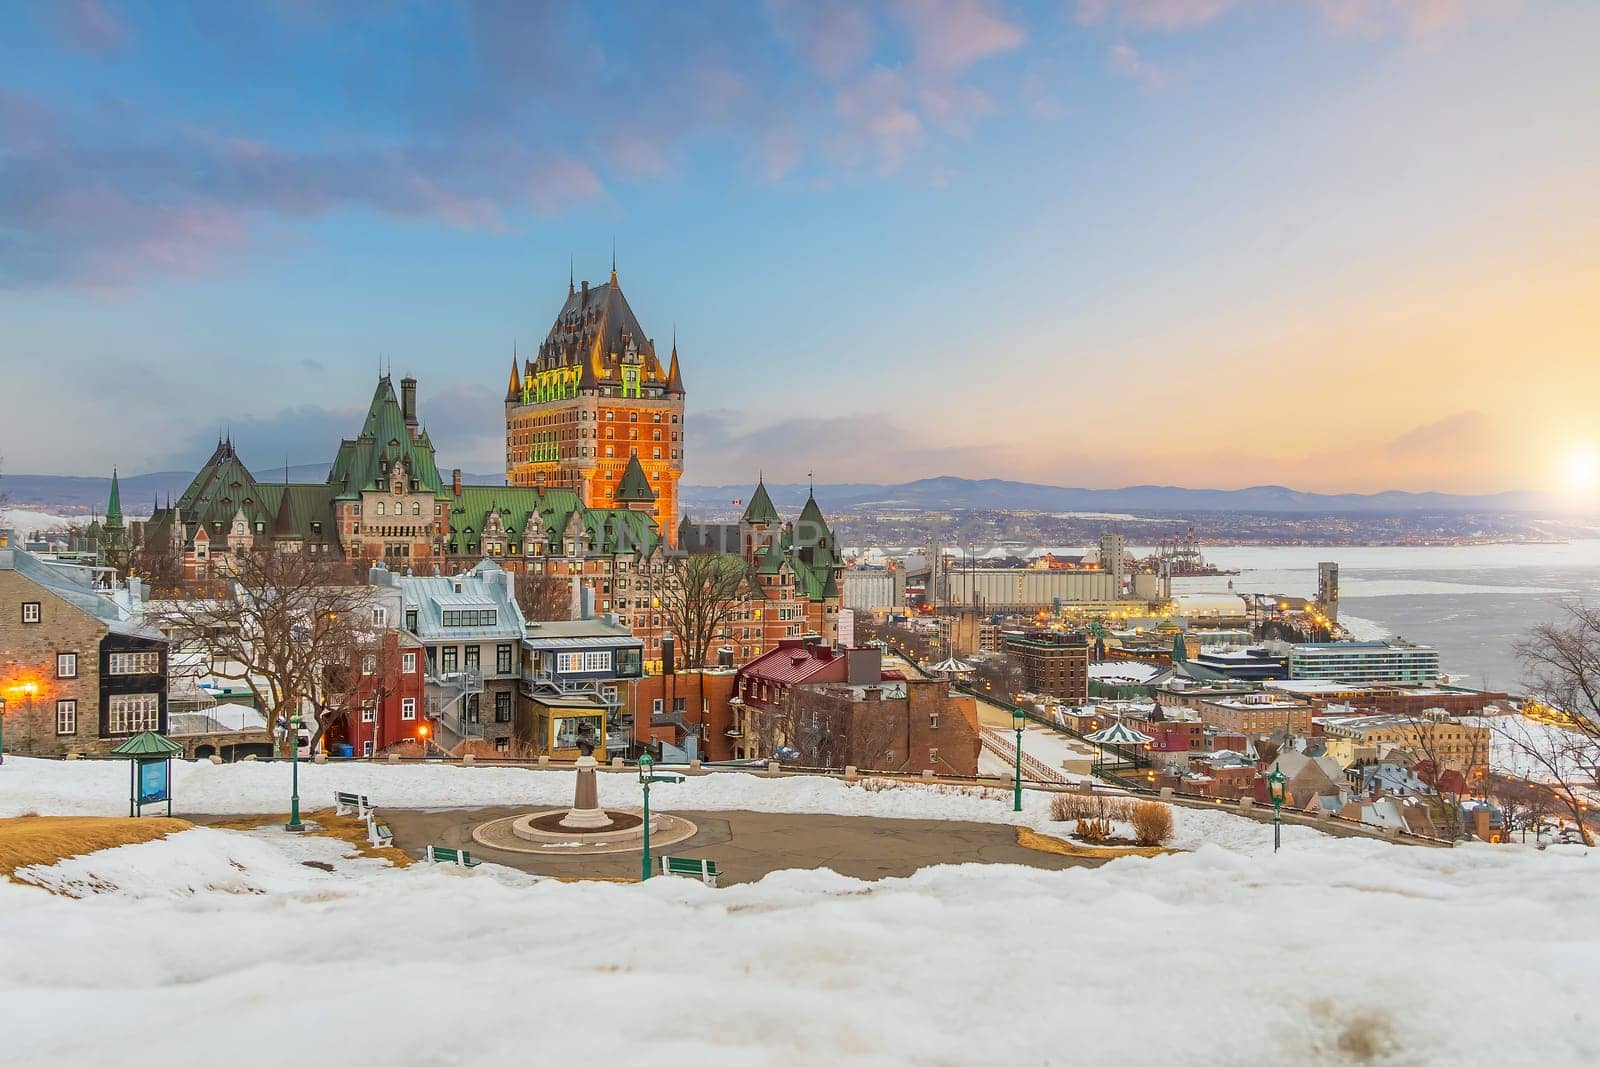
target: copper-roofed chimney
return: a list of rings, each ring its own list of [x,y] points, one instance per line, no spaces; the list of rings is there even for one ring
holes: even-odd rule
[[[452,492],[455,497],[460,497],[462,494],[462,472],[460,468],[456,468],[452,470]]]
[[[416,412],[416,379],[408,375],[401,380],[401,406],[405,424],[414,438],[418,424]]]

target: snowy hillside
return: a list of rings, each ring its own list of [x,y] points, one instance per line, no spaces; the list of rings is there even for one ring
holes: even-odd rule
[[[1600,1060],[1600,1024],[1591,992],[1600,976],[1600,935],[1579,916],[1600,890],[1600,868],[1584,848],[1411,848],[1287,827],[1284,851],[1274,856],[1262,825],[1218,812],[1178,812],[1188,853],[1059,871],[962,864],[925,870],[909,878],[864,883],[824,871],[788,871],[715,891],[690,880],[657,878],[646,884],[561,883],[486,864],[469,873],[419,864],[403,870],[347,855],[339,842],[265,829],[244,833],[202,828],[16,872],[23,885],[0,881],[0,1019],[8,1064],[103,1064],[114,1045],[167,1065],[275,1065],[564,1063],[713,1064],[1093,1063],[1138,1065],[1591,1063]],[[1009,803],[916,787],[870,792],[829,780],[720,775],[686,781],[672,806],[1012,820]],[[313,798],[338,787],[364,789],[380,804],[540,803],[571,792],[571,775],[508,770],[305,766],[301,792]],[[0,814],[119,813],[128,781],[121,764],[8,759],[0,769]],[[261,811],[281,807],[288,769],[280,765],[177,765],[178,810]],[[627,804],[638,789],[626,776],[601,775],[602,800]],[[1047,827],[1039,797],[1020,820]],[[1505,1011],[1504,989],[1537,1011]]]

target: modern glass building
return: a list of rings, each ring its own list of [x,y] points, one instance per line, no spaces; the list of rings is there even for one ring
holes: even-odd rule
[[[1441,674],[1437,649],[1427,646],[1380,641],[1343,641],[1295,645],[1290,651],[1289,674],[1291,679],[1311,679],[1354,683],[1435,684]]]

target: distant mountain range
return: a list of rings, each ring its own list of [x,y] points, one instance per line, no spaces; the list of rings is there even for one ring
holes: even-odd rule
[[[830,512],[868,509],[949,510],[962,508],[1062,512],[1155,512],[1176,513],[1208,511],[1365,514],[1545,510],[1551,504],[1541,493],[1515,492],[1479,495],[1391,491],[1368,494],[1327,494],[1304,492],[1280,486],[1262,486],[1233,490],[1202,489],[1149,485],[1110,489],[1070,488],[996,479],[972,479],[944,476],[897,484],[832,484],[816,486],[817,500]],[[747,498],[751,485],[728,486],[683,486],[680,495],[685,510],[729,508],[733,500]],[[767,484],[768,492],[781,511],[796,509],[804,502],[809,487],[804,484]]]
[[[817,500],[830,512],[906,509],[915,511],[970,509],[1066,512],[1223,512],[1373,514],[1552,510],[1551,500],[1541,494],[1521,491],[1481,495],[1389,491],[1369,494],[1320,494],[1271,485],[1225,490],[1146,485],[1112,489],[1071,488],[997,479],[971,479],[943,476],[896,484],[845,483],[816,485]],[[109,491],[109,478],[41,475],[7,475],[0,479],[0,491],[9,495],[12,506],[73,514],[104,509]],[[192,480],[193,472],[169,471],[120,478],[123,507],[129,514],[147,514],[151,501],[179,496]],[[753,485],[681,486],[682,509],[692,514],[715,514],[737,509],[733,502],[747,500]],[[809,489],[804,483],[767,484],[767,490],[781,511],[798,511]],[[293,482],[321,482],[328,474],[327,464],[289,466],[286,477]],[[463,474],[464,483],[490,486],[504,481],[500,474]],[[284,474],[261,469],[256,476],[264,481]]]

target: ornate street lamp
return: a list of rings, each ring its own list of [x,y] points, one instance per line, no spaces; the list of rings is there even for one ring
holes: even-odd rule
[[[1275,767],[1267,776],[1268,792],[1274,811],[1273,821],[1274,825],[1274,852],[1278,851],[1281,844],[1281,810],[1286,797],[1286,785],[1287,779],[1279,767]]]
[[[1026,717],[1021,708],[1013,707],[1013,720],[1015,735],[1015,747],[1014,812],[1022,812],[1022,781],[1021,777],[1022,757],[1022,738]]]
[[[638,760],[639,780],[643,789],[643,835],[642,880],[647,880],[651,875],[651,863],[649,839],[650,827],[649,792],[651,784],[674,784],[684,782],[682,775],[653,775],[654,759],[647,751]]]
[[[304,832],[305,826],[300,819],[299,808],[298,781],[298,755],[301,719],[297,710],[289,719],[289,726],[291,746],[292,782],[291,811],[290,818],[285,828],[288,832]]]

